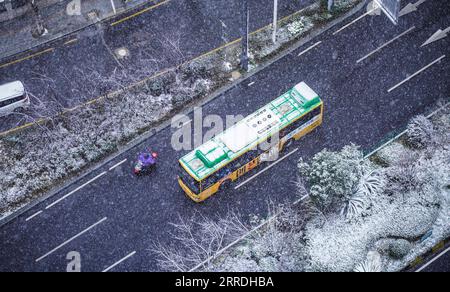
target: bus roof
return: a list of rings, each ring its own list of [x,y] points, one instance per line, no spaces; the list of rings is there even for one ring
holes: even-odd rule
[[[0,101],[2,101],[20,96],[24,94],[25,93],[24,86],[21,81],[17,81],[13,82],[7,83],[3,85],[0,85]]]
[[[307,84],[301,82],[284,94],[216,136],[180,159],[180,163],[187,172],[197,181],[201,181],[209,176],[250,149],[255,149],[260,142],[264,141],[269,137],[281,129],[287,126],[316,107],[321,103],[320,98]]]

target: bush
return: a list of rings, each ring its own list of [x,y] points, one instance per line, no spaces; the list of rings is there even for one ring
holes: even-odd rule
[[[310,186],[310,195],[316,206],[323,210],[328,208],[333,204],[337,202],[342,202],[350,198],[356,185],[366,171],[368,167],[363,158],[363,154],[356,145],[345,146],[340,152],[332,152],[325,149],[314,156],[310,164],[304,162],[301,159],[298,164],[301,175],[305,176],[307,181]]]
[[[435,134],[435,130],[433,125],[431,121],[424,116],[420,115],[411,120],[407,127],[407,131],[406,133],[408,144],[412,147],[418,149],[422,149],[426,147],[432,143],[433,138]]]
[[[410,242],[404,239],[398,239],[400,240],[393,241],[389,246],[389,254],[392,258],[397,259],[401,259],[405,257],[411,250],[412,246]]]

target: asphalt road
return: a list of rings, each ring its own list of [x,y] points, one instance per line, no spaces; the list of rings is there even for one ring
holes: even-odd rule
[[[27,89],[32,95],[32,108],[25,112],[27,116],[19,114],[0,119],[0,133],[39,117],[56,115],[64,108],[70,108],[124,86],[153,75],[161,70],[175,66],[234,40],[239,37],[241,11],[238,0],[225,1],[198,0],[194,1],[170,0],[162,5],[119,23],[128,15],[122,15],[118,17],[87,28],[56,41],[39,47],[30,52],[0,61],[0,84],[17,80],[23,81]],[[251,22],[249,30],[254,31],[271,23],[273,10],[270,0],[252,0],[249,5]],[[280,18],[291,14],[311,4],[314,0],[280,0],[279,7]],[[120,60],[115,54],[116,49],[128,49],[128,57]],[[4,65],[34,54],[41,55],[3,67]],[[149,2],[148,7],[153,7],[154,2]],[[143,9],[129,12],[130,15]]]
[[[294,184],[297,158],[307,158],[326,147],[335,150],[349,143],[355,143],[368,150],[389,133],[405,125],[410,118],[425,111],[440,98],[448,98],[450,94],[449,74],[450,64],[448,56],[433,64],[416,76],[413,74],[449,52],[449,37],[423,48],[419,46],[438,29],[450,26],[450,7],[443,5],[441,1],[430,1],[423,4],[417,12],[403,17],[399,25],[394,27],[384,16],[367,16],[337,34],[332,34],[352,19],[347,20],[261,71],[244,82],[204,106],[203,114],[240,114],[247,115],[268,102],[300,81],[305,81],[322,96],[326,109],[323,125],[296,144],[300,150],[237,190],[232,189],[214,196],[202,204],[195,204],[184,196],[176,183],[177,161],[184,153],[175,151],[170,147],[172,129],[166,128],[143,143],[159,151],[160,159],[156,172],[147,177],[137,178],[131,173],[132,165],[143,145],[132,149],[90,175],[81,182],[36,206],[0,229],[0,271],[65,271],[68,261],[66,257],[71,250],[81,253],[82,271],[102,271],[131,254],[128,258],[114,267],[113,271],[149,271],[158,270],[154,256],[149,249],[153,240],[159,239],[165,244],[174,244],[168,234],[171,230],[170,224],[179,216],[192,216],[198,212],[211,217],[223,216],[229,210],[238,210],[246,220],[250,214],[266,214],[268,200],[279,202],[293,201],[298,198]],[[414,26],[413,30],[360,63],[356,61]],[[392,91],[387,91],[410,76],[415,76]],[[306,49],[320,41],[315,48],[299,56]],[[109,168],[126,159],[124,163],[110,171]],[[366,11],[361,11],[354,19]]]
[[[416,271],[418,272],[428,273],[433,272],[450,272],[450,247],[448,244],[447,247],[443,250],[435,255],[429,258],[426,264],[425,264]]]

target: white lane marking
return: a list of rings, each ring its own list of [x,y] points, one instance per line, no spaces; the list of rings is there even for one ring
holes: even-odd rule
[[[298,56],[300,56],[306,53],[322,43],[322,41],[318,41],[318,42],[314,44],[308,48],[297,55]]]
[[[179,124],[181,121],[178,122],[177,120],[178,126],[179,130],[180,129],[189,124],[192,123],[192,120],[189,120],[183,123],[184,124]]]
[[[252,82],[248,84],[248,88],[249,87],[255,84],[255,82]]]
[[[414,26],[412,27],[406,31],[402,33],[393,39],[376,49],[362,58],[357,61],[357,63],[359,63],[371,56],[377,52],[381,50],[397,40],[403,36],[407,34],[416,28]]]
[[[29,221],[35,217],[41,214],[42,213],[44,212],[42,211],[40,211],[31,216],[25,219],[27,220],[24,221],[28,222]]]
[[[260,175],[274,166],[285,159],[299,150],[299,148],[297,148],[284,156],[264,169],[259,172],[243,182],[235,187],[234,189],[236,190],[238,189],[252,180]]]
[[[367,12],[359,17],[348,24],[344,26],[340,29],[334,32],[333,35],[335,35],[344,30],[355,23],[372,13],[379,9],[380,9],[377,5],[376,7]]]
[[[69,243],[79,237],[92,229],[103,222],[107,220],[107,217],[104,217],[104,218],[89,227],[71,238],[66,241],[53,249],[36,260],[36,262],[38,262],[50,255],[56,251]]]
[[[109,168],[109,171],[111,171],[121,165],[127,161],[127,159],[125,159],[120,162]]]
[[[446,57],[444,54],[443,56],[442,56],[426,66],[410,76],[404,80],[388,90],[388,94],[389,93],[407,82],[421,73],[432,66],[440,61]]]
[[[433,259],[416,271],[417,273],[422,271],[432,264],[434,262],[440,258],[444,255],[449,251],[450,251],[450,247],[449,247]]]
[[[105,171],[103,172],[86,183],[72,191],[66,195],[62,197],[46,207],[45,209],[48,209],[52,207],[65,199],[83,188],[88,185],[90,184],[99,178],[103,176],[108,172]]]
[[[308,197],[309,199],[309,195],[307,195],[303,196],[303,197],[299,199],[294,202],[294,205],[296,205],[301,202],[307,199]]]
[[[123,262],[136,254],[136,251],[134,251],[128,255],[117,262],[104,270],[101,272],[107,272],[111,270]]]

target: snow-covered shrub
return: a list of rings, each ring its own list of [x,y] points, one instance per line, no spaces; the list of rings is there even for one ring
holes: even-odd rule
[[[364,160],[363,154],[356,145],[345,146],[340,152],[333,152],[326,149],[315,155],[310,163],[306,163],[302,160],[299,161],[298,166],[301,175],[305,176],[306,180],[310,187],[310,196],[320,209],[326,209],[333,204],[340,203],[351,197],[354,189],[360,179],[369,168],[367,161]]]
[[[411,120],[407,127],[406,137],[409,144],[413,147],[418,149],[422,149],[429,145],[432,141],[435,134],[435,130],[433,124],[429,119],[422,115],[419,115]]]
[[[275,220],[270,221],[258,231],[253,233],[247,240],[219,260],[214,270],[218,271],[239,272],[244,272],[257,271],[261,272],[280,271],[302,271],[305,264],[304,244],[302,238],[303,234],[302,230],[305,222],[310,215],[308,206],[300,204],[294,207],[272,206],[269,204],[269,214],[278,214]],[[263,223],[259,220],[253,222],[258,225]]]
[[[404,239],[399,239],[390,243],[389,248],[389,255],[393,258],[398,260],[404,258],[410,251],[412,247],[411,243],[408,241]]]
[[[287,25],[287,30],[290,34],[291,36],[295,36],[304,32],[305,31],[309,30],[313,25],[308,17],[302,16],[297,20]]]
[[[407,152],[411,151],[402,144],[398,142],[394,142],[379,150],[376,154],[376,159],[383,165],[390,166],[399,162],[398,160],[402,158],[405,154],[405,152]]]
[[[381,272],[383,271],[381,257],[379,253],[372,251],[368,253],[367,258],[365,261],[355,267],[354,272],[370,272],[374,273],[377,272]]]
[[[372,199],[383,191],[385,184],[384,176],[379,170],[374,170],[362,176],[357,186],[356,190],[352,196],[348,201],[346,205],[342,210],[342,213],[345,214],[346,218],[350,220],[361,216],[371,205]]]

